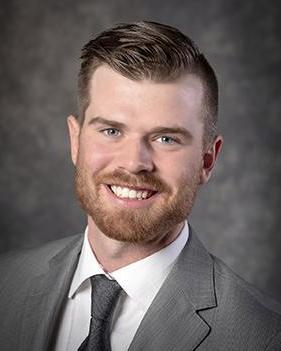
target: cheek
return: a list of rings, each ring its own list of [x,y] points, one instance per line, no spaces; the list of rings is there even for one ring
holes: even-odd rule
[[[199,172],[201,163],[200,155],[185,154],[179,155],[172,155],[175,157],[168,157],[162,160],[158,164],[159,174],[166,182],[171,188],[175,188],[177,192],[179,186],[180,186],[185,182],[191,182],[194,178],[198,177]]]
[[[88,169],[93,173],[97,172],[107,167],[111,162],[113,158],[113,155],[107,149],[104,145],[96,144],[88,144],[83,146],[80,151],[79,156],[80,162]]]

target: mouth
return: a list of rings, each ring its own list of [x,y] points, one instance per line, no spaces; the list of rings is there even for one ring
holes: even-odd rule
[[[107,186],[112,193],[117,197],[121,199],[133,200],[137,200],[141,201],[146,200],[150,198],[158,192],[154,190],[145,188],[146,187],[140,188],[135,188],[126,186],[116,185],[107,184]]]

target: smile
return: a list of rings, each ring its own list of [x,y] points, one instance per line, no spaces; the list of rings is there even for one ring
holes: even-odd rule
[[[119,198],[125,199],[140,200],[144,200],[149,198],[156,193],[156,191],[145,189],[139,190],[141,189],[136,189],[127,187],[123,187],[118,185],[108,185],[111,191]]]

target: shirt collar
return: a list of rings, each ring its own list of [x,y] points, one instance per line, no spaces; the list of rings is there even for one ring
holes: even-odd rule
[[[73,277],[71,285],[68,296],[71,299],[77,291],[81,286],[83,282],[89,278],[94,275],[103,274],[108,276],[99,263],[96,258],[90,246],[88,239],[88,226],[85,231],[83,244],[77,267]]]
[[[188,241],[189,233],[188,223],[186,222],[181,232],[172,243],[155,253],[143,259],[132,263],[109,274],[105,272],[97,260],[90,246],[88,239],[88,228],[86,228],[81,254],[79,260],[72,282],[69,293],[69,298],[72,298],[83,282],[93,275],[100,274],[104,274],[110,279],[114,278],[119,284],[129,297],[136,301],[145,311],[149,307],[151,303],[171,269],[176,259]]]

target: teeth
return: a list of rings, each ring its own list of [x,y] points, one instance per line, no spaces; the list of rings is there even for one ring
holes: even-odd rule
[[[149,192],[146,191],[142,192],[142,198],[146,199],[145,198],[147,197],[148,193]]]
[[[122,198],[128,198],[129,196],[128,197],[130,190],[127,188],[120,188],[121,190],[120,189],[119,193]]]
[[[142,200],[147,198],[150,192],[148,191],[140,191],[132,189],[130,189],[126,187],[122,187],[114,185],[111,186],[111,189],[118,197],[123,198],[135,199]]]
[[[129,197],[130,199],[134,199],[138,196],[136,196],[137,192],[134,190],[130,190],[129,193]]]

